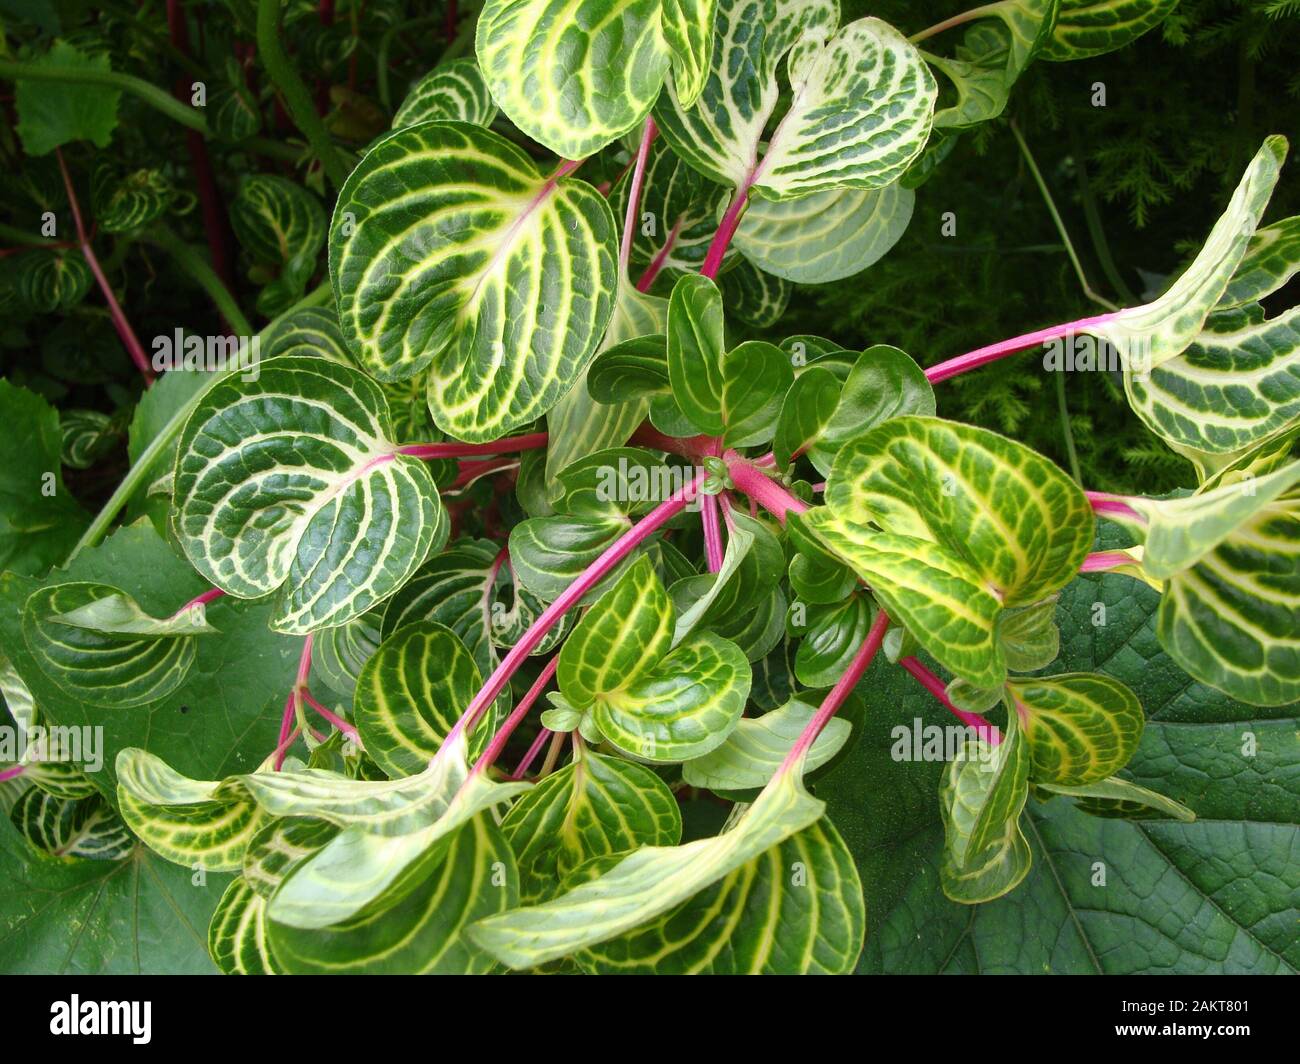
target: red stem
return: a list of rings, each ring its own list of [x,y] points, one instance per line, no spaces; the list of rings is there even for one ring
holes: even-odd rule
[[[172,619],[191,609],[203,606],[226,594],[221,588],[213,587],[190,600],[173,613]]]
[[[469,457],[507,453],[547,447],[548,434],[544,432],[509,437],[485,443],[475,444],[454,442],[404,445],[397,448],[396,453],[424,459]]]
[[[706,557],[709,571],[715,573],[720,571],[723,561],[723,550],[719,516],[719,506],[716,496],[707,494],[701,496],[701,517],[703,528]]]
[[[642,137],[635,160],[625,215],[620,252],[620,276],[625,276],[630,259],[634,231],[642,196],[646,166],[650,149],[658,132],[657,127],[652,117],[647,116]]]
[[[91,246],[84,226],[79,204],[70,175],[60,149],[56,149],[57,156],[82,252],[107,302],[110,314],[121,340],[133,361],[144,377],[147,386],[153,383],[154,377],[144,350],[119,304]]]
[[[884,610],[879,610],[862,645],[846,670],[829,693],[786,757],[776,775],[780,775],[798,763],[865,673],[880,648],[890,619]]]
[[[445,17],[444,34],[446,43],[449,47],[455,40],[458,20],[458,5],[457,0],[448,0],[448,4]]]
[[[314,634],[308,634],[304,640],[294,684],[287,697],[281,724],[279,741],[275,754],[273,767],[276,772],[280,770],[288,750],[292,745],[292,737],[301,730],[296,728],[291,732],[291,727],[298,710],[299,695],[305,691],[311,667],[311,655],[314,638]]]
[[[517,459],[510,457],[502,457],[482,460],[463,460],[459,463],[457,475],[451,484],[443,490],[445,494],[455,493],[464,489],[479,479],[492,473],[503,470],[516,468],[519,464]]]
[[[639,292],[647,292],[650,288],[661,271],[679,236],[682,223],[680,218],[674,224],[669,233],[664,245],[643,273],[635,285]]]
[[[697,462],[705,457],[713,455],[716,449],[716,440],[706,435],[681,438],[670,437],[658,431],[649,422],[645,422],[635,430],[629,441],[630,444],[674,454]]]
[[[1116,313],[1107,313],[1042,329],[986,346],[938,364],[926,370],[925,374],[930,383],[938,383],[1039,344],[1069,336],[1076,332],[1086,332],[1089,327],[1107,322],[1115,317]]]
[[[554,676],[558,665],[558,654],[550,659],[526,694],[491,740],[475,767],[473,772],[483,774],[493,764],[504,748],[510,737],[526,716]]]
[[[717,276],[730,243],[738,228],[745,209],[748,203],[749,189],[753,177],[737,189],[729,206],[707,250],[704,263],[700,270],[701,274],[712,279]]]
[[[330,710],[319,702],[308,690],[304,689],[301,693],[303,699],[319,714],[326,720],[345,734],[356,737],[357,733],[356,727]]]
[[[709,474],[701,470],[692,481],[656,507],[610,546],[540,614],[524,635],[505,656],[449,733],[448,740],[471,728],[502,691],[510,678],[541,641],[545,635],[590,589],[596,585],[642,542],[683,509],[695,496]]]
[[[27,766],[23,764],[18,764],[4,770],[0,771],[0,783],[19,777],[26,772]]]
[[[907,671],[935,698],[966,725],[976,729],[981,738],[993,745],[997,745],[1001,738],[998,728],[981,715],[961,710],[953,704],[946,692],[946,687],[942,680],[915,657],[907,657],[900,660],[899,664]]]
[[[775,481],[763,473],[757,465],[749,461],[733,458],[728,464],[728,474],[736,488],[773,514],[783,525],[789,512],[802,513],[809,509],[809,505],[796,497]],[[765,456],[755,461],[763,462],[771,456]]]
[[[1100,492],[1086,491],[1085,494],[1095,513],[1113,517],[1120,520],[1145,524],[1146,520],[1143,515],[1129,505],[1124,496]]]
[[[520,780],[525,776],[546,742],[554,733],[547,728],[543,727],[528,750],[518,764],[510,777],[513,780]]]
[[[1122,550],[1092,552],[1085,557],[1080,569],[1080,573],[1102,572],[1137,564],[1137,559],[1126,551]]]

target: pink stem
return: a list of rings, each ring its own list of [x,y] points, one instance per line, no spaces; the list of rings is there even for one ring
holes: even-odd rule
[[[1126,551],[1120,550],[1089,553],[1085,558],[1080,568],[1080,573],[1103,572],[1137,564],[1137,560]]]
[[[1120,520],[1145,524],[1146,520],[1141,513],[1131,507],[1123,496],[1106,493],[1087,491],[1085,494],[1095,513],[1114,517]]]
[[[629,441],[630,445],[639,446],[674,454],[696,461],[713,454],[716,449],[716,441],[713,437],[702,435],[681,438],[671,437],[658,431],[649,422],[645,422],[635,430]]]
[[[651,146],[658,133],[657,127],[652,117],[646,117],[643,133],[636,157],[630,185],[620,249],[620,273],[625,276],[629,264],[635,226],[641,202],[646,168]]]
[[[938,364],[926,370],[925,374],[930,383],[937,383],[959,375],[1028,348],[1081,331],[1087,331],[1089,327],[1108,322],[1115,317],[1116,313],[1108,313],[1049,327],[986,346]]]
[[[946,692],[946,687],[940,678],[915,657],[907,657],[900,660],[899,664],[907,671],[935,698],[967,726],[975,728],[980,736],[992,745],[996,745],[1000,740],[999,730],[981,715],[961,710],[953,704]]]
[[[311,655],[314,639],[314,634],[308,634],[304,639],[294,684],[287,698],[281,724],[279,744],[276,751],[274,770],[279,772],[288,750],[292,743],[289,739],[292,723],[297,713],[300,694],[305,691],[311,667]],[[301,729],[294,729],[294,734]]]
[[[508,652],[451,730],[448,740],[471,728],[502,691],[510,678],[541,641],[549,630],[592,588],[596,585],[642,542],[683,509],[695,496],[709,474],[701,470],[693,480],[656,507],[611,545],[541,613],[518,642]]]
[[[669,233],[663,246],[640,277],[635,286],[637,290],[644,293],[648,291],[663,268],[679,237],[682,222],[679,218],[674,224]]]
[[[723,563],[723,550],[719,516],[718,499],[712,495],[706,494],[701,497],[701,514],[707,563],[710,572],[715,573],[719,572]]]
[[[477,460],[461,460],[458,466],[458,471],[453,483],[443,490],[444,494],[454,493],[463,490],[479,479],[492,473],[514,468],[518,466],[518,460],[508,456]]]
[[[293,745],[301,733],[301,728],[295,726],[280,742],[274,754],[274,761],[273,770],[277,772],[281,770],[288,751]]]
[[[280,730],[273,765],[273,771],[280,771],[287,752],[300,730],[293,726],[295,711],[295,701],[294,694],[291,690],[287,697],[282,717]]]
[[[525,776],[546,742],[554,733],[543,727],[539,732],[535,740],[510,776],[511,780],[520,780]]]
[[[889,623],[889,616],[880,609],[862,645],[847,669],[829,693],[786,757],[777,773],[778,777],[797,763],[801,759],[865,673],[879,649]]]
[[[745,209],[748,203],[749,190],[753,177],[738,188],[707,250],[705,260],[699,273],[714,280],[721,267],[725,254],[734,235],[738,228]]]
[[[753,463],[739,459],[735,459],[728,464],[728,474],[736,488],[747,495],[765,509],[773,513],[783,525],[789,512],[802,513],[809,509],[809,505],[796,497],[766,475]]]
[[[357,735],[357,729],[351,723],[334,713],[318,701],[309,691],[304,689],[301,693],[302,698],[320,715],[339,730],[354,737]]]
[[[226,594],[221,588],[213,587],[190,600],[172,614],[173,619],[188,610],[203,606]]]
[[[0,771],[0,783],[19,777],[26,772],[27,766],[23,764],[18,764],[4,770]]]
[[[486,443],[476,444],[454,442],[404,445],[397,448],[396,453],[424,459],[469,457],[510,453],[547,447],[548,434],[543,432],[500,439]]]
[[[484,773],[500,754],[512,734],[526,716],[554,676],[558,665],[558,653],[550,659],[526,694],[491,740],[473,771],[479,774]]]
[[[68,197],[81,250],[105,298],[113,322],[121,340],[132,360],[143,375],[147,387],[153,383],[154,377],[144,350],[119,304],[92,248],[85,229],[74,187],[60,149],[55,149]]]

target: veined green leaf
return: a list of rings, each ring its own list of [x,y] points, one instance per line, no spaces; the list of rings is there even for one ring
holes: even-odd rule
[[[1251,239],[1246,252],[1219,302],[1218,307],[1237,307],[1261,300],[1284,286],[1300,269],[1300,216],[1293,216],[1256,231]]]
[[[663,33],[672,57],[672,71],[674,87],[684,106],[692,107],[704,88],[708,76],[714,38],[715,0],[663,0]]]
[[[456,830],[448,842],[444,861],[427,879],[393,905],[357,915],[330,927],[303,929],[269,920],[267,930],[273,956],[286,971],[296,974],[483,974],[495,967],[495,960],[467,939],[463,930],[471,923],[519,904],[518,877],[510,848],[490,814],[481,813]]]
[[[121,427],[115,419],[99,411],[74,409],[60,411],[59,422],[62,439],[61,458],[63,466],[74,469],[89,469],[116,446],[122,434]]]
[[[284,356],[261,367],[256,384],[227,379],[212,388],[191,415],[180,436],[175,479],[175,529],[188,557],[203,575],[235,597],[258,598],[283,586],[272,628],[297,634],[340,624],[362,614],[397,590],[447,535],[448,521],[431,476],[420,460],[396,452],[386,436],[390,430],[387,404],[377,385],[355,369],[309,356]]]
[[[847,188],[830,189],[791,199],[771,200],[757,198],[748,206],[734,240],[749,262],[770,274],[800,284],[821,284],[851,276],[873,265],[899,241],[911,219],[916,194],[895,182],[874,190]]]
[[[1176,8],[1179,0],[1060,0],[1060,10],[1050,37],[1041,52],[1043,58],[1050,61],[1071,61],[1111,52],[1123,47],[1160,23]]]
[[[682,766],[683,779],[690,785],[716,791],[743,791],[766,786],[816,712],[816,707],[793,698],[780,707],[757,717],[742,719],[723,744],[704,756],[687,761]],[[851,725],[848,720],[837,717],[829,720],[807,753],[805,771],[811,772],[830,761],[848,741]]]
[[[1060,633],[1055,621],[1057,595],[1051,595],[1034,604],[1004,610],[999,617],[997,632],[998,640],[1009,669],[1014,672],[1032,672],[1045,667],[1055,660],[1059,651]]]
[[[1194,822],[1197,816],[1186,805],[1117,776],[1085,785],[1071,786],[1037,782],[1035,786],[1050,795],[1054,794],[1074,798],[1077,807],[1092,816],[1125,818],[1166,817],[1186,823]]]
[[[259,262],[278,267],[278,275],[258,296],[258,308],[270,317],[286,309],[301,297],[315,269],[319,253],[325,242],[326,222],[323,209],[315,195],[297,183],[274,175],[254,174],[243,179],[231,209],[231,224],[241,244]]]
[[[751,611],[759,600],[778,583],[784,558],[780,542],[767,525],[744,514],[734,513],[721,568],[717,573],[693,574],[675,581],[670,589],[675,615],[673,646],[678,645],[693,632],[711,627]]]
[[[770,441],[786,394],[794,380],[794,373],[788,358],[778,346],[764,341],[753,340],[742,343],[725,354],[721,364],[721,415],[725,428],[723,438],[725,445],[732,447],[752,446]]]
[[[184,682],[196,657],[195,635],[214,630],[189,616],[162,620],[150,617],[128,596],[110,585],[79,582],[44,587],[31,594],[23,610],[23,634],[41,670],[61,689],[92,704],[126,707],[148,704],[167,696]],[[109,627],[101,631],[97,621]]]
[[[69,310],[81,302],[93,283],[93,274],[80,250],[37,248],[25,254],[21,271],[15,282],[15,293],[25,308],[35,313],[51,313]]]
[[[672,396],[681,410],[700,431],[712,435],[721,435],[726,427],[723,417],[723,363],[725,348],[722,297],[714,281],[699,274],[681,276],[674,286],[669,302],[667,325],[667,359]]]
[[[471,57],[462,57],[439,65],[413,84],[393,119],[392,128],[398,129],[429,121],[442,120],[459,121],[482,126],[490,126],[498,111],[476,60]]]
[[[937,87],[919,52],[897,31],[878,19],[864,18],[833,31],[839,13],[833,0],[719,0],[716,36],[709,75],[698,105],[687,109],[671,84],[655,113],[660,128],[675,151],[702,174],[724,185],[748,188],[769,199],[785,199],[841,187],[876,189],[897,181],[923,149],[930,130]],[[759,160],[759,145],[778,102],[777,66],[787,51],[791,102]],[[765,27],[762,35],[752,32],[756,24]]]
[[[510,531],[509,544],[512,569],[518,582],[544,602],[553,601],[620,536],[632,526],[629,519],[619,516],[577,518],[558,515],[554,517],[531,518],[519,523]],[[587,598],[591,598],[610,582],[607,577]]]
[[[1032,781],[1071,786],[1091,785],[1114,774],[1128,763],[1139,744],[1146,719],[1140,702],[1126,685],[1103,674],[1071,673],[1035,679],[1013,679],[1006,684],[1011,706],[1015,710],[1032,762],[1029,774]]]
[[[797,628],[801,640],[795,659],[795,674],[801,683],[812,689],[831,687],[844,674],[865,639],[872,623],[873,611],[869,595],[851,593],[838,602],[830,604],[802,604],[805,622]]]
[[[830,821],[823,818],[734,870],[699,894],[645,925],[619,937],[582,951],[575,959],[584,970],[601,973],[682,974],[845,974],[851,971],[860,952],[866,924],[862,887],[851,854]]]
[[[308,817],[293,817],[271,821],[263,825],[248,843],[243,857],[241,878],[252,892],[264,899],[269,899],[292,871],[338,835],[341,829],[339,825],[324,820]]]
[[[135,846],[135,841],[120,818],[100,793],[79,798],[56,797],[37,787],[31,787],[23,794],[10,813],[10,820],[27,841],[42,852],[58,858],[116,861],[127,857]]]
[[[794,288],[788,281],[759,269],[746,260],[742,259],[721,277],[722,292],[729,314],[758,329],[768,329],[775,325],[786,311]]]
[[[793,770],[776,777],[730,830],[719,836],[675,847],[644,847],[631,853],[598,877],[540,905],[514,910],[481,921],[469,928],[469,937],[513,969],[531,968],[609,940],[634,929],[677,906],[819,819],[825,804],[810,796]]]
[[[374,654],[381,642],[382,610],[365,613],[343,625],[327,629],[319,633],[314,641],[312,651],[312,666],[315,673],[334,691],[350,699],[354,694],[359,676],[366,663]]]
[[[360,673],[354,704],[355,722],[366,752],[391,777],[410,776],[424,771],[455,723],[481,685],[481,675],[470,652],[450,628],[432,621],[422,621],[401,627],[384,641]],[[470,740],[471,757],[481,750],[489,735],[480,726]],[[486,714],[483,721],[492,724],[492,714]]]
[[[800,373],[786,395],[775,429],[773,448],[778,465],[783,469],[788,469],[792,460],[810,449],[830,424],[838,406],[842,387],[842,381],[829,368],[813,365]]]
[[[160,169],[142,168],[128,174],[119,174],[111,164],[102,163],[92,172],[92,201],[96,222],[107,232],[126,232],[141,228],[161,216],[170,205],[174,195],[174,188]]]
[[[635,850],[643,846],[675,846],[681,839],[681,818],[677,801],[663,781],[649,769],[625,760],[595,753],[578,744],[571,763],[543,778],[535,787],[512,806],[501,826],[516,856],[520,874],[520,902],[531,905],[558,893],[559,883],[587,859]]]
[[[213,913],[208,930],[208,951],[213,961],[224,975],[262,975],[283,974],[272,954],[267,936],[266,899],[253,891],[243,877],[236,877],[227,888]]]
[[[1086,329],[1113,344],[1123,359],[1125,377],[1148,373],[1181,354],[1199,335],[1206,320],[1227,289],[1246,253],[1277,180],[1288,149],[1286,137],[1274,135],[1267,138],[1245,171],[1224,213],[1220,216],[1200,252],[1181,276],[1156,301],[1103,316]]]
[[[331,307],[305,307],[291,312],[279,318],[269,326],[261,342],[262,357],[267,360],[285,355],[323,356],[348,365],[355,365],[356,361],[347,347],[339,327],[337,315]]]
[[[428,401],[438,426],[461,440],[492,440],[545,414],[586,370],[612,314],[617,278],[615,225],[608,204],[593,188],[571,177],[547,176],[519,148],[492,132],[462,123],[433,122],[397,131],[375,144],[341,190],[330,231],[330,270],[344,336],[367,370],[382,380],[403,379],[429,368]]]

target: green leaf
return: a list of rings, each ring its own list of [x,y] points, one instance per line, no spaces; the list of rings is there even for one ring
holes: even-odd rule
[[[1177,6],[1177,0],[1060,0],[1060,9],[1050,38],[1042,50],[1042,58],[1051,61],[1069,61],[1112,52],[1125,46],[1162,22]]]
[[[86,260],[79,250],[36,248],[26,254],[22,264],[23,268],[16,281],[16,294],[23,307],[33,313],[52,313],[70,310],[81,302],[93,284],[93,275]]]
[[[1026,447],[988,431],[926,417],[895,417],[840,448],[826,493],[827,509],[810,513],[803,522],[866,581],[890,613],[913,632],[922,644],[954,673],[978,687],[997,687],[1006,675],[1006,659],[994,633],[1001,609],[1033,604],[1061,588],[1078,569],[1092,541],[1093,514],[1082,492],[1059,468]]]
[[[450,628],[428,620],[402,626],[383,642],[361,671],[354,702],[354,717],[365,751],[392,778],[424,772],[454,724],[481,686],[481,675],[470,652]],[[489,735],[480,727],[471,740],[471,754],[480,752]],[[484,721],[491,725],[492,714],[485,714]]]
[[[1055,622],[1056,596],[1049,596],[1039,602],[1027,606],[1007,609],[999,616],[998,641],[1009,670],[1015,672],[1031,672],[1045,667],[1055,660],[1059,652],[1060,634]]]
[[[372,148],[342,188],[331,227],[330,271],[345,338],[368,371],[382,380],[403,379],[430,367],[428,400],[437,425],[460,440],[481,441],[496,438],[545,414],[581,375],[595,353],[613,309],[617,278],[615,225],[607,202],[589,186],[573,178],[547,177],[527,155],[500,136],[472,125],[436,122],[393,132]],[[394,181],[409,191],[395,199]]]
[[[214,386],[194,410],[180,435],[175,480],[177,509],[173,524],[188,557],[202,574],[231,595],[255,599],[280,588],[273,628],[297,634],[341,624],[365,612],[398,589],[447,535],[448,521],[429,472],[418,459],[395,453],[386,401],[376,384],[355,370],[318,357],[282,356],[261,367],[254,384],[227,378]]]
[[[1254,232],[1246,252],[1218,304],[1220,308],[1240,307],[1260,300],[1282,288],[1300,269],[1300,216],[1293,216]]]
[[[675,846],[681,839],[681,818],[677,802],[665,783],[651,771],[628,761],[595,753],[578,744],[571,763],[545,777],[513,805],[501,824],[519,865],[521,904],[533,904],[555,895],[564,877],[588,859],[635,850],[643,846]]]
[[[513,969],[534,967],[614,938],[662,915],[819,819],[825,806],[806,792],[794,771],[777,776],[730,830],[719,836],[673,847],[642,847],[592,879],[543,904],[514,910],[479,922],[469,929],[470,938]]]
[[[1036,679],[1008,681],[1007,690],[1031,757],[1030,780],[1075,787],[1096,783],[1116,773],[1128,763],[1141,739],[1145,718],[1140,701],[1125,684],[1099,673],[1072,673]]]
[[[526,519],[515,526],[510,532],[509,547],[512,567],[516,578],[521,585],[545,602],[553,601],[619,537],[631,527],[631,521],[620,516],[574,518],[565,516]],[[608,581],[607,577],[587,598],[592,598]]]
[[[354,696],[359,674],[381,644],[382,610],[365,613],[343,625],[323,630],[315,637],[312,650],[312,668],[332,690],[350,699]]]
[[[777,537],[763,522],[740,513],[733,513],[722,565],[717,573],[694,574],[675,581],[670,589],[676,619],[673,640],[675,647],[694,631],[712,628],[752,612],[779,580],[784,561],[783,550]]]
[[[742,719],[723,744],[704,756],[687,761],[682,766],[683,778],[688,785],[716,791],[737,792],[763,787],[773,778],[797,739],[816,713],[816,707],[793,698],[781,706],[758,717]],[[847,742],[851,728],[849,721],[837,717],[829,720],[806,755],[805,770],[811,772],[829,762]]]
[[[38,850],[58,858],[115,861],[128,857],[136,844],[121,820],[102,795],[96,794],[80,798],[57,797],[32,786],[23,794],[10,813],[10,820],[27,841]]]
[[[90,468],[116,448],[122,434],[120,426],[116,420],[102,412],[90,410],[66,409],[60,412],[59,419],[62,438],[61,461],[65,467],[81,470]]]
[[[393,119],[392,128],[399,129],[425,122],[438,120],[457,121],[486,127],[491,124],[498,112],[476,60],[471,57],[463,57],[440,64],[413,84]]]
[[[791,199],[771,200],[756,198],[748,206],[734,240],[747,259],[763,271],[798,284],[821,284],[855,275],[878,261],[898,242],[911,220],[916,194],[894,182],[876,190],[833,189]]]
[[[92,203],[95,220],[105,231],[115,233],[140,229],[163,215],[171,204],[175,194],[173,186],[160,169],[142,168],[121,176],[111,164],[101,164],[92,173]]]
[[[227,888],[213,913],[208,932],[208,953],[221,972],[228,975],[261,975],[282,974],[272,954],[268,940],[265,916],[266,900],[253,891],[243,877],[236,877]]]
[[[786,280],[764,272],[742,259],[721,278],[724,300],[730,313],[743,322],[759,329],[768,329],[775,325],[785,313],[793,293],[793,286]]]
[[[929,135],[937,87],[919,52],[896,30],[877,19],[861,19],[831,33],[839,12],[832,2],[797,3],[792,0],[718,0],[717,30],[710,72],[699,104],[692,111],[678,98],[672,83],[656,111],[656,120],[669,143],[684,160],[718,184],[752,189],[767,199],[785,199],[842,187],[875,190],[896,181],[922,150]],[[777,65],[788,52],[787,68],[792,91],[791,104],[767,142],[766,152],[760,160],[757,149],[779,100]],[[752,32],[755,25],[763,25],[763,35]]]
[[[18,79],[15,84],[15,105],[18,115],[18,132],[28,156],[43,156],[66,144],[82,139],[89,140],[98,148],[107,148],[118,121],[117,110],[122,90],[96,85]],[[53,71],[61,69],[74,73],[86,71],[106,72],[111,69],[108,54],[91,55],[60,39],[43,55],[32,61],[32,67]]]
[[[721,435],[726,427],[723,417],[723,361],[725,349],[722,298],[717,286],[711,279],[698,274],[688,274],[680,278],[674,286],[669,303],[667,330],[667,357],[672,396],[681,410],[700,431],[712,435]]]
[[[45,675],[69,695],[93,705],[123,707],[144,705],[165,698],[184,683],[197,654],[195,635],[214,632],[199,618],[188,616],[161,620],[148,616],[131,597],[106,584],[78,582],[47,586],[33,593],[24,606],[22,626],[27,644]]]
[[[669,393],[671,388],[667,358],[667,337],[662,334],[652,334],[629,339],[610,347],[597,358],[588,373],[587,385],[590,395],[600,404],[612,404],[630,399]]]
[[[801,640],[795,659],[795,673],[800,682],[810,688],[831,687],[847,669],[862,645],[872,622],[872,605],[869,595],[852,593],[834,604],[808,606],[801,603],[806,621],[797,627]]]
[[[1184,805],[1149,789],[1141,787],[1119,777],[1112,777],[1094,783],[1076,786],[1040,783],[1035,786],[1046,792],[1075,798],[1077,807],[1093,816],[1116,816],[1130,819],[1161,816],[1188,823],[1195,821],[1196,815]]]
[[[298,183],[274,175],[256,174],[243,179],[231,208],[231,224],[240,243],[257,262],[273,266],[279,271],[276,279],[267,285],[258,296],[258,309],[272,317],[298,301],[315,271],[319,253],[325,242],[326,222],[323,209],[317,198]]]
[[[5,380],[0,380],[0,417],[11,433],[6,461],[0,474],[0,571],[10,571],[26,575],[39,575],[66,558],[90,520],[63,483],[60,460],[61,436],[58,413],[44,399]]]
[[[794,380],[794,374],[788,358],[780,348],[768,342],[754,340],[744,342],[726,353],[722,360],[721,414],[725,429],[723,436],[724,444],[731,447],[752,446],[770,441],[786,394]]]
[[[458,829],[449,840],[444,861],[422,884],[391,906],[356,916],[331,927],[304,929],[268,921],[268,939],[277,964],[293,974],[484,974],[496,966],[494,960],[466,938],[463,930],[473,922],[518,904],[518,878],[513,857],[502,833],[489,814],[480,814]]]
[[[264,824],[248,843],[244,854],[241,879],[253,893],[264,899],[269,899],[291,872],[339,834],[341,827],[328,821],[312,818],[296,817],[271,821]]]
[[[860,952],[866,924],[861,885],[849,851],[833,825],[823,818],[738,868],[701,893],[634,931],[581,952],[575,959],[584,970],[601,973],[676,974],[845,974],[851,971]]]
[[[838,406],[842,387],[841,379],[828,368],[814,365],[801,372],[787,393],[779,415],[774,435],[773,449],[779,468],[788,469],[793,459],[808,451],[821,436],[830,424]]]

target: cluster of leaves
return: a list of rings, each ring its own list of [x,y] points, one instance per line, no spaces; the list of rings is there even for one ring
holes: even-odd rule
[[[927,370],[899,347],[773,331],[797,286],[857,278],[898,243],[931,176],[952,166],[954,144],[1001,117],[1026,69],[1119,50],[1167,18],[1172,3],[1006,0],[968,12],[952,54],[875,17],[842,21],[835,0],[610,0],[579,26],[557,0],[489,0],[389,117],[387,50],[411,21],[381,3],[343,23],[266,0],[237,6],[205,43],[236,54],[207,118],[114,68],[117,21],[0,66],[17,80],[18,131],[34,182],[51,152],[78,238],[26,243],[7,295],[25,314],[76,307],[98,283],[119,339],[135,357],[130,323],[107,279],[140,244],[167,252],[247,340],[221,367],[172,368],[118,418],[132,465],[94,521],[71,497],[59,470],[94,463],[96,419],[62,418],[33,391],[0,383],[0,406],[22,450],[4,478],[0,531],[0,685],[16,745],[0,774],[5,968],[316,973],[554,971],[843,973],[855,968],[1294,971],[1295,702],[1300,696],[1300,331],[1263,307],[1300,269],[1300,218],[1261,224],[1287,152],[1283,137],[1265,138],[1191,264],[1150,300],[981,348]],[[935,385],[1013,352],[1082,332],[1120,355],[1123,396],[1150,434],[1196,469],[1196,490],[1163,497],[1090,494],[1043,454],[987,429],[939,417]],[[218,225],[205,258],[165,227],[191,205],[168,172],[92,179],[93,219],[124,237],[118,262],[99,265],[62,148],[115,136],[119,90],[249,154],[281,101],[306,139],[291,150],[305,174],[244,173],[228,214],[265,327],[254,338],[222,273]],[[378,33],[376,104],[359,93],[367,18]],[[282,49],[291,29],[302,30],[296,66]],[[193,941],[158,934],[181,920]]]

